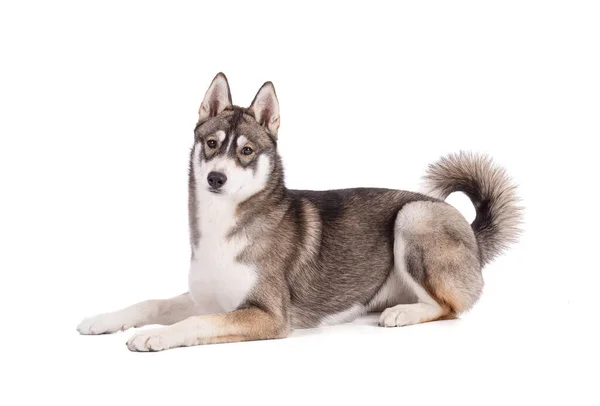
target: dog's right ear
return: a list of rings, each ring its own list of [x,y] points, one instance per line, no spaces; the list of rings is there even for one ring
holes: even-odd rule
[[[215,77],[206,93],[199,110],[199,121],[202,121],[208,118],[217,116],[219,114],[228,107],[232,105],[231,95],[229,85],[226,76],[220,71]]]

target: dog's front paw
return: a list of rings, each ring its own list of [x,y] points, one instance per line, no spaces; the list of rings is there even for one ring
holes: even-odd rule
[[[77,330],[81,335],[91,335],[108,334],[129,329],[135,325],[130,318],[126,317],[118,312],[115,313],[109,313],[100,315],[85,319],[78,325]]]
[[[139,332],[133,335],[126,343],[129,350],[137,352],[151,352],[160,351],[172,348],[189,345],[185,343],[180,334],[179,334],[173,329],[168,327],[159,329],[149,330]]]

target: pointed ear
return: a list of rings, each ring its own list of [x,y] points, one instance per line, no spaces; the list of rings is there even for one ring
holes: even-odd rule
[[[250,109],[252,111],[257,122],[261,125],[268,128],[272,134],[276,136],[280,124],[279,105],[274,86],[271,82],[266,82],[259,90],[252,103]]]
[[[199,119],[201,121],[207,118],[216,116],[222,112],[226,108],[232,105],[231,95],[228,82],[226,76],[220,72],[215,77],[206,93],[199,110]]]

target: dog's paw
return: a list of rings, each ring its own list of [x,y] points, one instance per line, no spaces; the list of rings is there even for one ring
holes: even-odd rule
[[[379,325],[386,327],[397,327],[422,323],[439,319],[440,317],[444,315],[442,308],[436,304],[422,303],[416,303],[414,304],[402,304],[391,307],[383,311],[380,317]]]
[[[81,335],[89,335],[110,334],[119,331],[123,331],[135,326],[130,317],[126,317],[118,312],[114,313],[109,313],[100,315],[85,319],[78,325],[77,330]]]
[[[142,331],[135,334],[127,341],[126,345],[130,351],[139,352],[154,352],[187,345],[184,342],[174,329],[168,327],[164,328]]]
[[[420,316],[416,310],[413,305],[396,305],[398,306],[391,307],[384,310],[380,316],[379,325],[385,327],[399,327],[419,323],[420,321]]]

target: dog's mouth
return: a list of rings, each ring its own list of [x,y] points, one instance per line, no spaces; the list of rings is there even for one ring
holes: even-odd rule
[[[209,188],[208,191],[215,194],[222,194],[222,191],[220,190]]]

